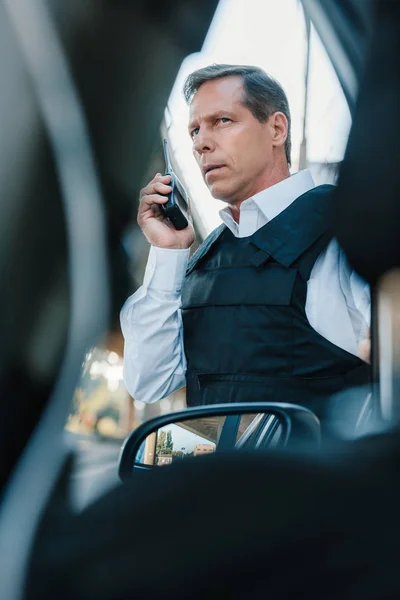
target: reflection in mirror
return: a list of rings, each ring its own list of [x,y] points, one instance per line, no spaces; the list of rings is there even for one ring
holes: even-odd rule
[[[137,454],[135,462],[147,465],[157,465],[161,466],[190,457],[200,456],[214,452],[218,443],[226,418],[225,416],[214,416],[212,417],[198,418],[169,424],[148,435],[146,439],[142,444]]]
[[[282,439],[283,433],[282,423],[277,416],[266,413],[249,414],[225,416],[210,416],[182,421],[175,423],[170,423],[149,434],[141,446],[136,456],[136,463],[152,466],[164,466],[188,457],[203,456],[214,452],[222,445],[221,435],[224,431],[225,443],[225,450],[227,446],[227,442],[231,436],[231,447],[242,449],[276,447]]]
[[[230,404],[198,407],[157,418],[143,424],[126,439],[120,453],[119,476],[122,481],[129,481],[134,472],[143,473],[154,467],[170,465],[186,461],[195,464],[203,456],[235,451],[246,451],[278,449],[299,446],[317,449],[320,444],[320,424],[318,418],[309,410],[301,406],[287,403],[256,403]]]
[[[250,425],[254,422],[257,417],[261,417],[263,415],[257,414],[244,414],[241,418],[238,430],[236,441],[236,446],[240,448],[240,441],[245,432],[247,431]]]
[[[238,448],[251,448],[274,447],[278,445],[281,440],[283,433],[283,429],[279,419],[275,415],[260,413],[256,414],[246,414],[242,416],[239,427],[235,447]]]

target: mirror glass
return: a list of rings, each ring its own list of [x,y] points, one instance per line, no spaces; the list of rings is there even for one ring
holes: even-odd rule
[[[283,439],[283,428],[279,418],[273,415],[264,413],[256,413],[252,414],[241,414],[225,416],[211,416],[199,417],[170,423],[151,433],[141,445],[133,462],[151,466],[164,466],[187,458],[203,456],[221,450],[227,450],[235,448],[260,448],[268,446],[276,446]]]

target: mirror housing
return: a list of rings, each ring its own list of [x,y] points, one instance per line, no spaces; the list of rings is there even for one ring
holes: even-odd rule
[[[235,450],[264,450],[271,447],[289,447],[299,444],[318,448],[320,444],[320,422],[313,412],[301,406],[287,403],[269,403],[249,402],[247,403],[221,404],[189,408],[185,410],[160,416],[143,423],[127,437],[121,448],[118,473],[121,481],[125,482],[131,479],[135,470],[150,470],[153,466],[168,464],[177,459],[213,452],[229,452]],[[184,452],[186,445],[173,453],[172,429],[177,431],[177,426],[192,446],[191,452]],[[141,463],[138,459],[139,453],[147,455]],[[151,451],[147,448],[151,443]],[[198,443],[193,448],[196,439]]]

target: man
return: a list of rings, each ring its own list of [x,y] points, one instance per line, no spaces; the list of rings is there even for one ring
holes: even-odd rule
[[[190,107],[189,133],[193,141],[193,152],[212,196],[226,202],[228,206],[220,213],[223,224],[208,237],[188,263],[189,249],[194,239],[192,226],[177,232],[164,218],[159,207],[170,190],[170,178],[159,174],[141,191],[138,222],[152,246],[143,285],[126,303],[121,312],[121,321],[125,342],[125,383],[134,398],[147,402],[157,401],[186,384],[188,405],[255,400],[296,402],[310,407],[322,416],[325,398],[347,387],[367,383],[370,367],[358,357],[358,346],[367,336],[370,306],[369,288],[350,268],[330,229],[333,186],[315,187],[310,173],[305,170],[290,177],[290,113],[286,96],[280,85],[259,68],[248,66],[213,65],[192,73],[185,82],[184,93]]]

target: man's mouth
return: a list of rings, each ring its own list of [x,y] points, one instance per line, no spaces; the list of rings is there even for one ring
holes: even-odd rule
[[[217,164],[219,165],[204,165],[202,168],[203,174],[206,178],[208,174],[221,168],[225,166],[221,164]]]

